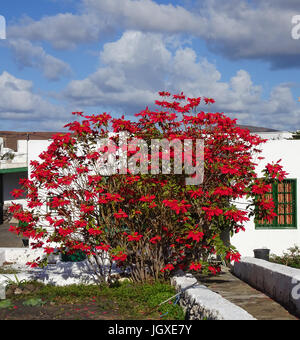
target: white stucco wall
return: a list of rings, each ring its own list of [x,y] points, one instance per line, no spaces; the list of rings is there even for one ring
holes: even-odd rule
[[[19,140],[18,139],[17,144],[18,153],[26,154],[27,156],[27,140]]]
[[[30,166],[30,161],[36,160],[41,161],[41,160],[39,157],[39,156],[42,152],[46,151],[48,147],[51,143],[53,141],[47,140],[29,140],[28,143],[28,162],[29,170],[28,168],[29,175],[30,177],[31,171],[29,164]]]
[[[282,159],[280,164],[284,167],[284,171],[289,173],[286,178],[297,179],[297,229],[281,229],[276,230],[272,229],[266,230],[256,230],[253,219],[245,225],[246,231],[238,233],[232,237],[231,242],[240,252],[242,256],[254,256],[253,250],[259,248],[267,247],[275,254],[280,255],[289,248],[295,245],[300,246],[300,230],[299,226],[300,220],[300,199],[299,195],[300,191],[300,140],[272,140],[263,145],[261,156],[266,158],[264,160],[258,161],[257,172],[259,175],[267,163],[276,162],[280,159]]]

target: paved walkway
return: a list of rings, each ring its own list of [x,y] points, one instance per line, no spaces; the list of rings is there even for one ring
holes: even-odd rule
[[[220,275],[213,277],[198,278],[198,281],[231,302],[239,306],[245,310],[258,320],[299,320],[298,318],[290,314],[287,310],[264,294],[250,286],[233,275],[228,268],[221,268],[224,270]]]
[[[0,248],[22,248],[23,246],[22,238],[10,232],[9,233],[9,229],[10,225],[15,225],[17,224],[10,223],[6,223],[1,225],[0,226]]]

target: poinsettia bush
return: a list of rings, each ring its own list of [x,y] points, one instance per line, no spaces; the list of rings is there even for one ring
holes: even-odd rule
[[[261,151],[259,147],[265,140],[236,125],[236,121],[220,113],[205,112],[199,109],[202,104],[211,105],[215,101],[210,98],[186,98],[183,93],[173,96],[167,92],[160,92],[161,100],[155,102],[158,108],[154,110],[146,109],[137,114],[138,121],[115,119],[106,113],[90,116],[80,112],[74,113],[79,119],[68,124],[69,133],[55,135],[49,148],[40,155],[40,160],[31,161],[31,178],[20,181],[27,194],[27,209],[15,203],[9,209],[21,223],[18,227],[11,227],[11,231],[31,238],[33,248],[42,248],[46,255],[53,253],[55,246],[68,255],[81,250],[96,264],[99,281],[107,282],[111,280],[112,266],[117,265],[120,269],[128,271],[134,281],[141,282],[166,278],[179,269],[216,274],[221,268],[209,260],[214,255],[226,261],[238,261],[240,256],[237,250],[223,241],[223,232],[236,233],[244,229],[244,225],[254,213],[261,219],[272,220],[275,216],[273,199],[268,195],[272,181],[283,179],[286,175],[279,163],[268,164],[262,178],[258,178],[255,169],[254,156]],[[168,149],[151,149],[152,140],[177,141]],[[244,198],[249,203],[246,210],[238,208],[236,202]],[[47,257],[28,264],[34,266],[47,264]],[[202,141],[204,148],[204,157],[197,151],[197,141]],[[185,141],[193,141],[190,149],[176,147]],[[24,193],[19,189],[13,192],[16,198]],[[178,161],[182,163],[182,171],[178,171]],[[171,161],[166,170],[166,160]],[[190,168],[195,169],[195,174],[191,173]]]

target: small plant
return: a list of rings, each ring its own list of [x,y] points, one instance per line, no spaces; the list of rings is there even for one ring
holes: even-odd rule
[[[288,138],[290,139],[299,140],[300,138],[300,130],[298,130],[294,132],[293,131],[292,138]]]
[[[19,280],[19,279],[16,274],[14,274],[15,280],[12,279],[5,275],[2,275],[7,278],[6,283],[7,281],[8,285],[17,285],[17,287],[19,287],[27,283],[28,283],[28,281],[24,279],[23,280]]]
[[[7,299],[7,300],[0,301],[0,309],[10,308],[12,305],[12,304],[11,300]]]
[[[23,302],[24,307],[25,306],[29,306],[33,307],[37,306],[41,306],[47,303],[40,298],[31,298]]]
[[[288,266],[295,268],[299,268],[300,270],[300,247],[296,245],[295,246],[290,248],[285,252],[284,252],[282,256],[278,256],[274,254],[271,254],[270,259],[270,261],[276,263]]]
[[[7,152],[1,156],[0,157],[1,160],[13,160],[15,156],[12,152]]]

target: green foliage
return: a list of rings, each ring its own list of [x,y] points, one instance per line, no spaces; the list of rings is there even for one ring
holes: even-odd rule
[[[43,304],[47,303],[40,298],[31,298],[23,302],[23,305],[26,306],[30,306],[32,307],[45,305]]]
[[[132,309],[133,313],[135,313],[142,308],[144,309],[146,314],[157,311],[162,315],[166,314],[165,319],[169,319],[184,320],[184,313],[182,309],[178,304],[174,305],[175,299],[160,306],[158,305],[176,294],[175,288],[165,283],[145,284],[135,284],[125,283],[115,288],[104,288],[106,295],[110,295],[112,298],[116,298],[117,303],[126,308],[130,305]]]
[[[300,130],[296,130],[298,131],[294,132],[291,139],[299,140],[300,138]]]
[[[163,302],[176,295],[176,289],[167,283],[141,284],[133,284],[129,282],[123,282],[110,287],[106,285],[101,286],[93,285],[73,285],[61,287],[36,283],[39,288],[32,293],[26,296],[27,300],[22,304],[28,306],[39,306],[48,302],[52,301],[56,304],[72,304],[85,302],[92,298],[96,299],[99,310],[112,310],[117,308],[124,319],[138,319],[157,318],[160,313],[163,320],[184,320],[184,312],[177,302],[174,306],[175,298],[159,306]],[[13,298],[21,301],[24,297],[21,295]]]
[[[86,254],[82,251],[78,251],[72,254],[61,254],[61,258],[62,262],[80,262],[86,259],[87,258]]]
[[[295,246],[288,249],[286,253],[285,251],[282,256],[278,256],[274,254],[271,254],[270,257],[270,261],[275,263],[284,265],[300,269],[300,247],[299,247],[295,245]]]
[[[12,307],[12,304],[11,300],[7,299],[7,300],[0,301],[0,309],[3,309]]]
[[[14,285],[18,286],[18,287],[23,285],[29,283],[30,281],[23,279],[24,280],[20,280],[16,274],[14,274],[15,280],[12,279],[5,275],[2,275],[7,278],[6,282],[10,285]]]

